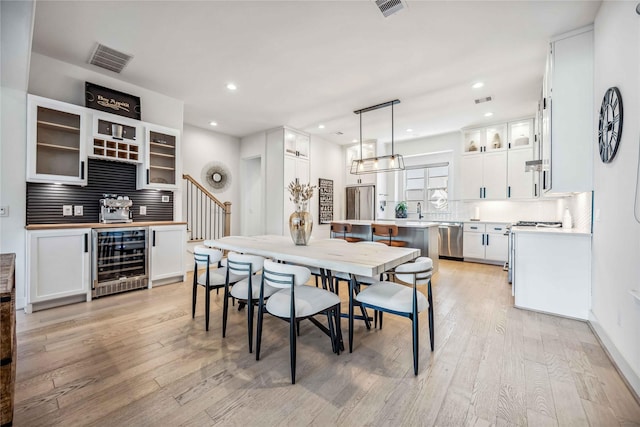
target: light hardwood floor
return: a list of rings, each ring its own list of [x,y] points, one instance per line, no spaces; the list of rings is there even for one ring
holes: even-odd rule
[[[329,339],[308,322],[302,324],[298,347],[297,385],[290,385],[289,366],[288,324],[266,315],[261,360],[248,353],[245,312],[231,310],[226,339],[221,339],[221,297],[212,292],[212,312],[210,332],[204,332],[204,301],[201,289],[195,319],[191,319],[191,282],[123,294],[25,315],[18,312],[18,357],[14,426],[67,425],[168,425],[396,425],[483,426],[487,425],[594,426],[640,425],[640,409],[586,323],[515,309],[505,274],[500,267],[445,261],[434,281],[436,352],[429,352],[427,313],[420,315],[421,345],[419,376],[413,376],[410,321],[386,314],[383,329],[367,331],[360,321],[356,323],[354,353],[332,354]],[[345,339],[347,323],[345,318],[342,323]]]

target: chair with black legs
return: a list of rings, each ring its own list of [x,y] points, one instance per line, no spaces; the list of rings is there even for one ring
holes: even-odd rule
[[[418,375],[419,337],[418,316],[423,310],[428,310],[431,351],[434,350],[433,302],[431,280],[433,264],[431,259],[422,256],[414,262],[403,264],[395,268],[395,272],[390,272],[397,280],[410,286],[388,281],[384,281],[373,284],[357,294],[355,298],[362,306],[371,308],[378,311],[407,317],[412,320],[413,354],[414,374]],[[351,315],[349,319],[350,333],[350,351],[352,351],[353,335],[352,329],[353,319]],[[417,290],[417,285],[428,285],[427,296]],[[349,313],[353,313],[352,306]]]
[[[209,331],[210,305],[210,293],[213,289],[218,290],[225,287],[225,283],[227,279],[227,269],[221,266],[223,252],[217,249],[210,248],[203,246],[196,246],[194,249],[194,266],[193,279],[192,302],[192,318],[194,318],[196,306],[198,285],[204,287],[205,291],[205,329]],[[229,274],[229,283],[233,284],[242,279],[241,275]],[[206,268],[205,273],[199,273],[200,268]]]
[[[241,303],[246,304],[247,312],[247,324],[249,351],[251,354],[253,349],[253,331],[254,307],[257,306],[260,291],[261,275],[257,274],[263,267],[265,259],[259,256],[241,254],[230,252],[227,258],[227,271],[230,276],[233,274],[244,278],[236,283],[229,289],[229,286],[225,286],[225,297],[223,309],[223,339],[226,335],[226,331],[228,312],[228,302],[229,298],[235,298]],[[269,286],[265,286],[265,300],[279,289]]]
[[[310,271],[306,267],[277,263],[266,259],[263,268],[259,302],[256,350],[256,360],[259,360],[262,333],[263,317],[265,311],[277,317],[289,322],[291,383],[295,385],[296,375],[296,344],[297,326],[300,321],[308,318],[330,336],[333,353],[339,354],[341,338],[340,321],[340,299],[336,294],[324,289],[304,285],[311,276]],[[265,302],[265,291],[267,286],[281,288]],[[323,313],[327,316],[328,324],[328,329],[312,316]]]

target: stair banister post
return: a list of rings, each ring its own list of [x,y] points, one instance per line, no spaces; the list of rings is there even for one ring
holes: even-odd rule
[[[231,222],[231,207],[232,203],[228,201],[226,201],[225,203],[224,201],[225,209],[225,219],[224,236],[229,236],[230,234]]]

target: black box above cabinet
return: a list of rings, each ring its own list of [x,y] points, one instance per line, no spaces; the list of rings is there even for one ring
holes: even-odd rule
[[[140,97],[135,96],[91,83],[86,81],[85,86],[85,106],[94,109],[138,120],[141,120],[141,108]]]

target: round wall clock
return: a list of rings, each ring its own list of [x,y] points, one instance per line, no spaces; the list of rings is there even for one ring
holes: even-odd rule
[[[599,116],[599,137],[598,141],[601,160],[605,163],[610,163],[616,155],[621,137],[623,121],[623,107],[621,94],[617,87],[611,87],[606,92],[603,98]]]

